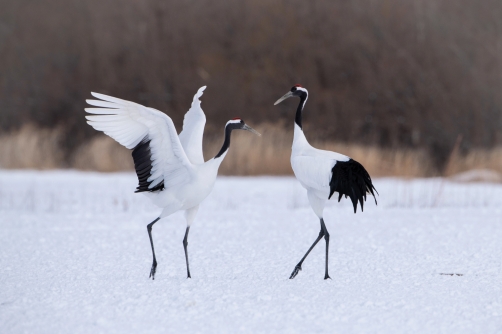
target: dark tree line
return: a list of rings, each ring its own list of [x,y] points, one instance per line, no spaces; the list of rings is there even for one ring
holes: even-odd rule
[[[208,85],[203,101],[210,133],[218,133],[227,119],[239,116],[252,123],[290,121],[295,106],[292,102],[273,108],[273,102],[297,82],[311,91],[304,119],[310,135],[320,139],[351,142],[388,147],[424,147],[429,150],[439,166],[451,150],[458,136],[463,135],[462,150],[502,144],[502,3],[498,0],[471,1],[467,0],[243,0],[237,1],[215,0],[0,0],[0,132],[11,131],[28,122],[44,127],[64,127],[66,133],[63,144],[68,154],[95,133],[83,120],[83,108],[91,90],[132,100],[164,111],[172,117],[178,128],[194,94],[199,86]]]

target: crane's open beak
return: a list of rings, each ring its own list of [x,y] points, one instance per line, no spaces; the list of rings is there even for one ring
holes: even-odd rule
[[[292,93],[291,91],[287,93],[275,102],[274,105],[276,105],[283,101],[284,100],[288,98],[293,96],[293,91]]]
[[[249,131],[259,136],[261,136],[261,134],[246,124],[245,123],[242,129],[245,130]]]

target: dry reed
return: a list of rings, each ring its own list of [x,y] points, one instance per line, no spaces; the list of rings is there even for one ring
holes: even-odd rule
[[[502,147],[498,147],[493,149],[480,149],[472,150],[465,154],[456,154],[451,156],[449,161],[447,170],[444,172],[445,176],[450,176],[465,171],[476,169],[485,169],[495,171],[502,175]]]
[[[61,131],[41,129],[28,125],[15,132],[0,137],[0,168],[11,169],[38,169],[71,168],[108,172],[134,170],[130,151],[124,148],[107,136],[100,135],[80,146],[66,161],[61,148]],[[434,168],[432,160],[425,150],[413,149],[404,149],[394,150],[353,144],[329,142],[309,138],[313,146],[320,148],[344,153],[362,163],[373,176],[425,177],[443,175],[448,176],[471,169],[489,169],[502,173],[502,147],[472,150],[466,154],[461,154],[458,149],[453,149],[443,173]],[[290,175],[292,172],[289,160],[293,135],[292,130],[270,124],[263,124],[254,127],[263,134],[259,137],[243,131],[234,132],[230,151],[220,169],[220,174],[227,175]],[[223,141],[223,133],[219,136],[206,136],[204,140],[204,154],[206,159],[213,157],[219,150]]]
[[[133,163],[130,150],[125,148],[109,137],[105,135],[100,135],[83,144],[77,149],[72,157],[71,166],[73,168],[84,170],[91,170],[107,172],[133,170]]]
[[[180,125],[197,87],[209,85],[201,101],[208,114],[208,125],[219,128],[227,119],[240,115],[253,124],[291,118],[295,102],[290,101],[275,107],[271,104],[297,81],[306,85],[311,92],[306,111],[306,121],[322,130],[317,133],[318,139],[354,142],[381,147],[424,147],[434,159],[434,166],[443,170],[458,133],[464,135],[465,147],[491,147],[502,144],[502,85],[501,0],[472,1],[330,0],[307,1],[299,0],[205,0],[189,2],[185,0],[126,0],[122,2],[97,0],[2,1],[0,16],[0,130],[2,134],[29,122],[48,128],[60,125],[65,128],[63,144],[65,159],[71,166],[68,153],[91,139],[92,132],[82,119],[85,103],[90,91],[96,91],[140,103],[166,112]],[[389,153],[391,161],[385,160],[385,173],[393,173],[393,159],[408,161],[412,168],[423,167],[405,153]],[[245,170],[262,170],[280,173],[286,170],[244,165]],[[232,170],[232,164],[227,160],[224,167]],[[258,164],[268,164],[264,158]]]
[[[51,169],[64,167],[64,159],[60,144],[61,135],[61,131],[41,129],[31,125],[25,125],[20,130],[0,136],[0,168],[5,168],[12,169],[16,168],[27,169]]]

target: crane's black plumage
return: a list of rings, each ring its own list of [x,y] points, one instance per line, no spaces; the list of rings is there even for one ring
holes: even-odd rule
[[[332,169],[332,177],[330,183],[330,191],[329,198],[330,200],[334,192],[339,192],[338,201],[340,201],[343,196],[350,197],[354,208],[354,213],[356,213],[357,203],[359,201],[361,207],[361,211],[363,211],[363,204],[366,199],[366,194],[371,193],[375,197],[374,192],[376,190],[372,183],[370,175],[361,164],[352,159],[347,161],[338,161]]]
[[[149,191],[150,192],[156,191],[164,189],[164,181],[162,181],[154,187],[149,189],[150,184],[154,181],[148,181],[148,179],[151,175],[152,165],[153,162],[151,157],[150,140],[145,138],[133,149],[132,153],[133,161],[134,159],[135,168],[139,183],[136,189],[136,193]]]

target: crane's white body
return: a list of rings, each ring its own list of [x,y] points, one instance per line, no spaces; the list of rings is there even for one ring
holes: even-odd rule
[[[330,191],[329,183],[331,178],[331,171],[334,165],[339,161],[349,161],[349,157],[335,152],[316,149],[309,144],[302,129],[296,124],[294,126],[294,137],[292,146],[291,161],[292,168],[297,179],[300,183],[307,191],[309,201],[313,210],[319,218],[323,218],[323,211],[325,203],[328,199]]]
[[[153,203],[163,209],[160,219],[180,210],[186,210],[185,215],[189,226],[193,221],[199,205],[212,191],[219,167],[227,152],[223,153],[220,157],[204,162],[202,147],[202,140],[206,118],[201,108],[199,99],[206,87],[200,88],[194,97],[191,108],[185,115],[182,132],[178,135],[170,117],[155,109],[146,107],[136,103],[97,93],[91,94],[102,100],[87,100],[88,103],[99,108],[86,108],[86,111],[97,116],[86,116],[89,124],[97,130],[102,131],[127,148],[133,149],[142,141],[149,140],[152,164],[151,175],[147,180],[153,182],[149,185],[150,189],[163,182],[165,188],[161,191],[143,192]]]
[[[219,167],[224,157],[223,155],[222,158],[212,159],[202,164],[193,165],[193,175],[189,181],[172,187],[166,187],[163,191],[157,192],[144,192],[143,194],[149,198],[154,204],[163,209],[160,218],[166,217],[180,210],[189,210],[193,209],[197,210],[200,203],[210,194],[213,189],[217,175]],[[187,224],[190,225],[193,221],[194,215],[191,220],[187,219]]]

